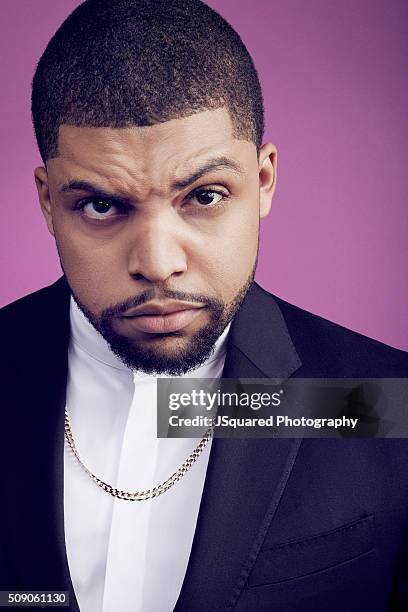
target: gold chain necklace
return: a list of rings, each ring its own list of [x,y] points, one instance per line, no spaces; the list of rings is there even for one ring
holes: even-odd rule
[[[96,484],[108,493],[117,498],[129,501],[141,501],[150,499],[158,496],[164,493],[180,480],[192,466],[196,461],[212,437],[213,429],[210,427],[196,447],[179,468],[166,480],[162,483],[151,489],[131,493],[118,489],[103,481],[89,470],[83,462],[80,457],[76,447],[69,418],[65,409],[65,436],[69,446],[79,463],[85,471]]]

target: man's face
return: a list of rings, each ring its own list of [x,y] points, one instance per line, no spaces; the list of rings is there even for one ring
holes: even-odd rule
[[[203,362],[210,354],[215,341],[236,312],[253,278],[256,263],[260,217],[268,213],[274,188],[276,152],[272,145],[263,145],[258,159],[255,144],[234,138],[229,114],[224,108],[205,112],[147,127],[131,127],[123,129],[62,126],[59,133],[58,156],[47,161],[47,169],[37,168],[36,179],[41,203],[50,231],[55,237],[62,265],[73,294],[79,306],[127,365],[152,373],[180,374]]]

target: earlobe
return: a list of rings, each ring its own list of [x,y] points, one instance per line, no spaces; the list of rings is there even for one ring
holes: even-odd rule
[[[49,232],[55,237],[52,218],[52,210],[49,190],[47,170],[43,167],[37,167],[34,172],[35,179],[39,200],[41,206],[42,212],[45,218]]]
[[[262,146],[259,153],[259,177],[260,199],[260,218],[266,217],[269,213],[271,208],[272,200],[275,191],[276,183],[277,153],[276,147],[273,144],[269,143]]]

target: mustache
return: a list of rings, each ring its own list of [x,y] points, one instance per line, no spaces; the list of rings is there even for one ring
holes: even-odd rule
[[[136,295],[138,296],[131,297],[104,310],[100,315],[100,319],[104,320],[121,315],[131,308],[134,308],[144,304],[154,299],[158,300],[169,299],[205,304],[209,308],[218,312],[224,308],[224,304],[220,299],[207,296],[207,295],[167,289],[163,289],[158,291],[153,288]]]

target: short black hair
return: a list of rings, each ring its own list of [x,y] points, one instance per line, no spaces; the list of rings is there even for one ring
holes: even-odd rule
[[[254,142],[258,151],[262,141],[264,122],[262,93],[257,73],[250,55],[238,34],[219,14],[199,0],[86,0],[71,13],[51,39],[38,63],[32,85],[32,117],[39,150],[44,161],[58,155],[58,131],[61,124],[83,127],[112,127],[147,126],[190,115],[203,110],[226,107],[230,113],[235,136]]]

